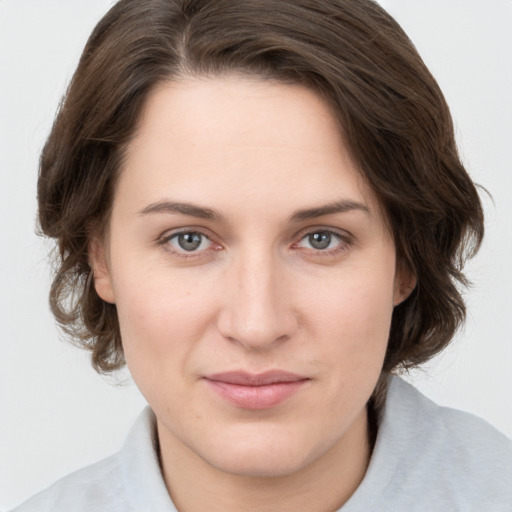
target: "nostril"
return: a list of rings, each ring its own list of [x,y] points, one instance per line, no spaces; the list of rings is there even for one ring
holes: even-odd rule
[[[264,350],[286,342],[292,337],[296,328],[296,323],[293,318],[285,320],[282,315],[280,318],[272,317],[268,317],[264,320],[257,322],[251,321],[239,315],[231,318],[228,312],[224,312],[223,317],[219,320],[219,324],[218,328],[223,337],[232,343],[237,343],[250,350]]]

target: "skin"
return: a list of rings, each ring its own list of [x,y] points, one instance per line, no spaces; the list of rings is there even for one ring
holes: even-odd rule
[[[332,510],[344,504],[362,480],[370,457],[366,405],[381,372],[394,305],[404,300],[414,284],[411,277],[397,272],[395,246],[378,203],[351,158],[328,106],[315,93],[302,87],[233,76],[189,79],[163,84],[150,94],[133,140],[128,148],[115,195],[107,237],[92,243],[90,253],[98,295],[117,306],[126,360],[134,379],[157,416],[163,474],[175,504],[183,511],[278,510]],[[235,406],[213,391],[204,376],[236,370],[258,373],[271,369],[285,370],[306,378],[306,384],[284,402],[264,410],[249,410]],[[177,232],[199,233],[199,248],[188,252],[181,247]],[[326,248],[311,243],[313,232],[331,238]]]

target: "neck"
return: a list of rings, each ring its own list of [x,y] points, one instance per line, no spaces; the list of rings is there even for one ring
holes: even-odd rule
[[[158,423],[162,471],[167,487],[178,510],[185,512],[207,511],[212,512],[250,511],[254,512],[276,510],[276,503],[281,512],[317,511],[331,512],[341,507],[356,490],[363,478],[369,461],[371,452],[368,417],[365,409],[341,439],[317,459],[289,474],[282,476],[247,476],[228,473],[210,465],[172,435],[162,435],[164,427]]]

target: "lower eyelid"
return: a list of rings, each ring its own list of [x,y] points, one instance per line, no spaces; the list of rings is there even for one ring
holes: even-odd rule
[[[304,233],[294,245],[297,249],[306,254],[316,257],[333,257],[348,250],[353,243],[352,239],[349,235],[340,233],[331,229],[317,229]],[[338,241],[334,248],[316,249],[312,247],[302,247],[298,246],[299,243],[310,235],[316,233],[321,233],[319,232],[328,233],[335,237]]]
[[[206,247],[191,251],[187,251],[181,248],[170,247],[169,251],[178,257],[185,258],[196,258],[201,261],[201,258],[206,258],[208,259],[213,257],[218,253],[223,251],[226,247],[224,243],[220,241],[218,236],[203,232],[199,229],[184,229],[171,234],[166,237],[168,240],[181,234],[192,233],[196,233],[202,236],[208,242]]]

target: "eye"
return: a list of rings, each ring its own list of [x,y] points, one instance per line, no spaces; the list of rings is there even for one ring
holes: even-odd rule
[[[185,232],[177,233],[167,238],[165,242],[171,246],[174,251],[181,252],[198,252],[210,248],[212,244],[211,240],[203,234],[199,232],[189,231],[191,232]]]
[[[346,241],[343,236],[334,232],[325,230],[318,230],[307,234],[298,242],[297,246],[301,248],[317,251],[322,251],[329,252],[338,249]]]

